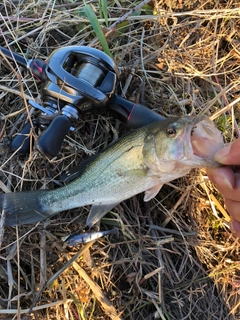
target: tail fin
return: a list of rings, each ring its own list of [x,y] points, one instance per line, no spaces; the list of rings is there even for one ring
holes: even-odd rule
[[[6,223],[5,221],[6,226],[14,226],[22,224],[30,224],[35,223],[50,217],[52,213],[48,211],[46,205],[45,207],[43,201],[44,195],[50,191],[40,190],[39,191],[21,192],[17,192],[4,194],[0,194],[0,208],[6,210]]]

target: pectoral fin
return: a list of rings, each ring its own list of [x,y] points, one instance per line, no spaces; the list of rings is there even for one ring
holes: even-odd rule
[[[86,222],[87,226],[91,227],[99,221],[102,217],[119,203],[119,202],[115,203],[107,204],[94,205],[92,206]]]
[[[120,169],[119,172],[119,176],[126,177],[131,177],[129,178],[134,177],[132,178],[139,177],[145,177],[147,176],[147,172],[148,172],[146,168],[141,168],[143,169],[137,169],[127,170],[123,172],[122,173]]]
[[[150,200],[156,196],[160,190],[163,185],[164,184],[158,184],[149,189],[145,191],[144,201],[146,202]]]

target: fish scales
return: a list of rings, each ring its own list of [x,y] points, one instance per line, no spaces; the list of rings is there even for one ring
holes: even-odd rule
[[[76,201],[78,206],[82,206],[98,202],[102,202],[104,200],[111,203],[116,200],[116,194],[120,199],[126,197],[126,193],[130,192],[134,186],[141,191],[146,189],[142,184],[136,187],[136,183],[142,179],[138,175],[137,177],[124,175],[130,170],[141,170],[146,167],[144,166],[143,161],[142,151],[144,136],[140,137],[137,136],[134,143],[137,145],[129,147],[128,138],[135,138],[133,133],[133,135],[122,140],[115,144],[113,148],[108,149],[91,163],[83,173],[81,176],[81,180],[77,179],[65,187],[54,190],[54,193],[49,192],[49,197],[48,194],[42,203],[47,202],[47,206],[56,202],[58,207],[61,201],[63,207],[65,202],[67,207],[69,208],[69,202],[73,201],[72,206],[75,207],[75,203]],[[62,199],[63,194],[66,199]]]
[[[55,214],[65,210],[87,205],[93,205],[86,223],[91,226],[110,210],[122,201],[144,191],[145,195],[144,200],[148,201],[156,195],[163,184],[184,175],[192,168],[217,165],[210,157],[224,145],[220,132],[206,116],[192,117],[185,116],[180,118],[172,118],[153,123],[149,125],[135,130],[121,138],[98,155],[93,157],[88,163],[79,177],[67,185],[56,190],[42,191],[19,192],[6,194],[0,194],[0,207],[7,211],[6,225],[13,225],[38,222]]]

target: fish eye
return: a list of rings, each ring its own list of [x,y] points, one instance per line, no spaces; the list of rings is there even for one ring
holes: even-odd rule
[[[168,136],[173,138],[174,137],[176,136],[176,130],[177,129],[173,128],[170,127],[166,129],[166,132]]]

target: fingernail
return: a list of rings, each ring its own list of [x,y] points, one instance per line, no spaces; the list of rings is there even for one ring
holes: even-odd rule
[[[214,183],[218,186],[225,189],[233,190],[233,186],[229,180],[225,177],[219,176],[221,175],[216,175],[214,178]]]
[[[228,179],[224,178],[223,179],[223,185],[227,188],[225,189],[229,189],[232,190],[233,188],[232,184],[231,183]]]
[[[214,160],[220,163],[224,163],[224,160],[228,157],[229,151],[230,153],[231,144],[226,145],[224,148],[221,149],[217,152],[216,153],[213,157]]]
[[[230,223],[230,227],[233,233],[238,235],[239,237],[240,235],[240,222],[239,222],[235,220],[231,220]]]

